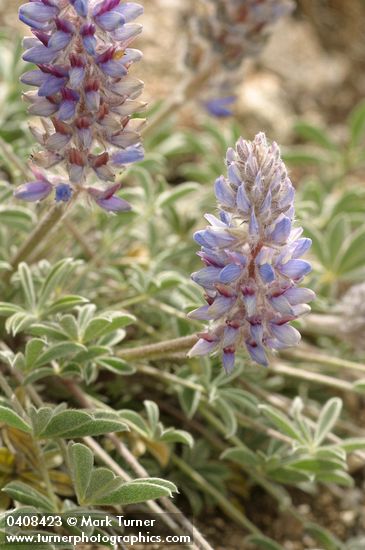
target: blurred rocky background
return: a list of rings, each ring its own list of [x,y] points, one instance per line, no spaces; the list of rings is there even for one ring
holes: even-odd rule
[[[263,129],[283,144],[291,141],[294,121],[300,117],[319,125],[339,125],[354,105],[363,97],[365,89],[365,2],[361,0],[298,0],[294,14],[275,26],[260,57],[247,61],[243,81],[238,91],[239,99],[236,109],[237,118],[250,134]],[[144,32],[136,46],[145,52],[143,64],[138,66],[138,74],[145,82],[145,96],[150,105],[173,94],[183,75],[183,54],[185,46],[185,35],[182,15],[187,5],[186,0],[150,0],[144,2],[145,14],[143,18]],[[13,29],[20,34],[25,32],[25,27],[17,21],[17,9],[21,1],[0,0],[0,26]],[[193,124],[199,114],[196,105],[187,105],[181,112],[182,122],[188,125]],[[188,8],[194,10],[194,1]]]

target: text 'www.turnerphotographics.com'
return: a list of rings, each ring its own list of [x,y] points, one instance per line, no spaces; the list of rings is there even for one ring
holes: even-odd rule
[[[74,513],[62,514],[6,514],[6,541],[8,545],[29,544],[42,544],[47,543],[56,544],[127,544],[131,545],[138,544],[153,544],[190,545],[194,542],[192,536],[187,534],[173,534],[166,526],[166,517],[164,522],[161,514],[135,514],[131,516],[105,514],[96,512],[87,514],[81,514],[76,511]],[[62,534],[62,528],[77,530],[78,534]],[[172,523],[176,522],[178,514],[168,514]],[[99,528],[109,531],[100,534]]]

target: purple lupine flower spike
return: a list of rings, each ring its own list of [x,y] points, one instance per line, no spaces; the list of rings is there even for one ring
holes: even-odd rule
[[[25,97],[30,104],[29,110],[30,114],[43,117],[43,127],[31,126],[31,131],[43,149],[33,155],[35,181],[26,183],[14,192],[17,198],[29,201],[43,200],[53,191],[56,202],[67,202],[75,192],[83,192],[98,205],[108,211],[118,212],[130,209],[128,204],[114,195],[121,185],[113,185],[116,174],[128,164],[142,160],[144,155],[140,131],[144,122],[142,119],[132,119],[133,115],[146,105],[136,100],[143,90],[143,83],[128,75],[130,66],[141,58],[141,52],[128,47],[133,39],[141,30],[141,26],[132,22],[144,12],[141,5],[121,0],[32,0],[19,8],[19,19],[31,27],[33,36],[24,39],[24,59],[35,64],[36,68],[25,73],[21,79],[23,83],[35,87],[36,91],[26,92]],[[108,183],[108,187],[98,189],[89,185],[91,176]],[[57,166],[60,175],[43,172]]]
[[[203,91],[203,99],[202,103],[209,113],[217,117],[231,116],[232,112],[235,88],[242,80],[241,68],[245,59],[258,55],[264,46],[270,29],[275,23],[294,9],[294,3],[290,0],[195,0],[196,10],[187,14],[189,37],[189,41],[186,62],[195,72],[202,66],[214,66],[214,72],[209,79]]]
[[[236,351],[245,346],[252,360],[264,366],[268,364],[267,349],[276,350],[296,345],[300,339],[300,333],[288,323],[311,310],[307,303],[315,298],[314,291],[297,286],[311,269],[311,265],[300,257],[310,248],[311,240],[302,236],[302,228],[293,227],[294,211],[294,190],[276,143],[269,144],[264,134],[260,132],[252,142],[239,139],[235,149],[228,149],[226,160],[228,177],[219,177],[214,186],[219,209],[219,218],[209,214],[205,216],[211,225],[196,233],[193,238],[202,246],[199,255],[206,266],[192,275],[192,279],[204,288],[207,304],[190,313],[190,317],[211,322],[209,327],[190,351],[189,356],[200,355],[212,352],[221,353],[224,367],[228,373],[232,370]]]

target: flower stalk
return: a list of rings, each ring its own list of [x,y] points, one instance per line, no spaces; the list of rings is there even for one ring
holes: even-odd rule
[[[118,352],[118,356],[127,361],[137,361],[143,359],[156,359],[164,357],[171,357],[180,352],[188,351],[198,340],[198,336],[194,334],[153,344],[146,345],[133,348],[128,348],[122,349]]]

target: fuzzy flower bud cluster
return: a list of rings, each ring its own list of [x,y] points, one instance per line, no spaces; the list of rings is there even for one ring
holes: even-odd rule
[[[19,19],[30,26],[33,36],[25,38],[23,60],[36,65],[35,69],[26,72],[21,79],[23,83],[35,87],[36,91],[26,92],[25,97],[30,104],[29,113],[41,117],[42,126],[31,126],[32,133],[42,149],[33,155],[33,165],[34,180],[23,185],[16,190],[15,196],[26,201],[39,201],[54,193],[56,201],[68,201],[75,192],[83,191],[102,208],[109,211],[122,211],[130,208],[128,203],[115,195],[121,184],[115,184],[115,174],[126,165],[142,159],[144,155],[139,132],[145,120],[130,117],[145,105],[137,100],[144,83],[128,74],[129,67],[143,56],[140,51],[129,47],[130,43],[142,30],[141,25],[134,23],[134,19],[143,13],[143,9],[139,4],[117,0],[32,0],[19,8]],[[104,183],[103,188],[91,187],[88,183],[92,174]],[[52,175],[47,172],[57,166],[57,175]]]
[[[212,115],[224,117],[231,114],[231,105],[234,101],[234,88],[241,81],[240,68],[245,59],[259,54],[265,43],[270,27],[283,17],[291,12],[294,6],[291,0],[201,0],[194,15],[188,17],[190,25],[189,47],[187,57],[187,63],[194,71],[208,57],[218,68],[207,87],[205,106]]]
[[[230,372],[234,365],[236,351],[244,346],[253,360],[262,365],[268,365],[267,350],[277,350],[296,345],[300,339],[300,333],[288,323],[311,310],[307,303],[314,299],[314,292],[309,289],[296,286],[311,269],[311,265],[301,258],[311,245],[311,239],[301,237],[303,229],[294,227],[294,188],[289,178],[276,143],[268,144],[265,134],[259,133],[252,142],[239,139],[235,149],[228,149],[226,159],[228,178],[222,176],[215,181],[215,192],[219,209],[219,217],[207,213],[205,217],[211,226],[195,233],[194,238],[201,247],[199,255],[206,267],[192,274],[192,279],[204,288],[207,304],[190,313],[192,318],[211,322],[205,333],[199,334],[200,339],[189,352],[190,356],[221,352],[225,371]]]

